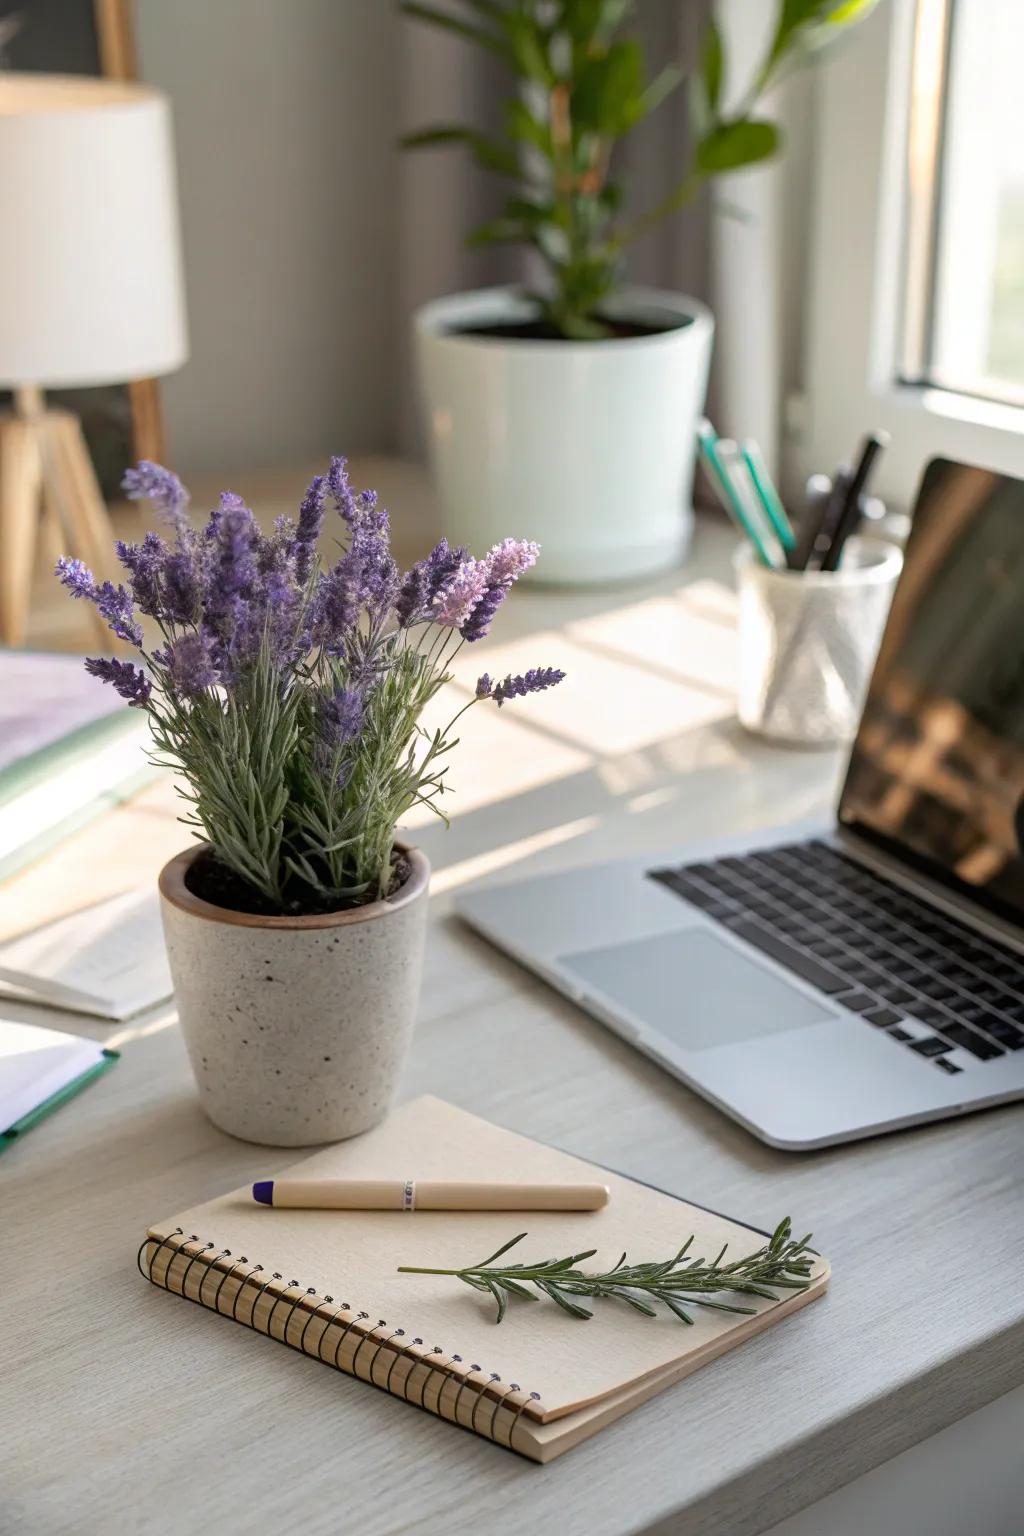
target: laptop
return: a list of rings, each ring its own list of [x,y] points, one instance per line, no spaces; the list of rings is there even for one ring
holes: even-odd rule
[[[973,467],[934,459],[923,476],[904,563],[867,696],[834,822],[468,890],[457,905],[468,923],[761,1139],[785,1150],[821,1147],[1004,1103],[1024,1096],[1024,482]]]

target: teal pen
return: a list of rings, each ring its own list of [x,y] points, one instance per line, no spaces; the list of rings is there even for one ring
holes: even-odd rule
[[[785,551],[791,549],[796,545],[796,535],[773,483],[757,443],[749,439],[741,445],[740,450],[763,509]]]
[[[718,438],[710,422],[704,419],[698,427],[698,441],[713,482],[723,506],[739,527],[753,547],[760,563],[769,568],[775,568],[775,564],[760,533],[751,520],[721,460],[718,450]]]

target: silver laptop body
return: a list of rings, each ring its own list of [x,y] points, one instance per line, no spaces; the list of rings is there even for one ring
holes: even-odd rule
[[[922,481],[911,539],[834,825],[792,828],[469,890],[457,900],[457,911],[478,931],[759,1137],[776,1147],[805,1150],[959,1114],[1024,1097],[1024,484],[976,469],[934,460]],[[830,904],[835,888],[854,916]]]

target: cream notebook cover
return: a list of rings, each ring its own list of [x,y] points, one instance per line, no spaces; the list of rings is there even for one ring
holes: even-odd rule
[[[402,1107],[375,1131],[320,1151],[288,1171],[308,1177],[451,1178],[540,1181],[599,1180],[610,1185],[611,1202],[598,1213],[354,1212],[276,1209],[255,1204],[250,1185],[152,1226],[139,1253],[139,1269],[154,1282],[535,1460],[549,1461],[689,1373],[824,1294],[828,1264],[817,1264],[810,1288],[775,1302],[736,1298],[759,1309],[753,1317],[695,1309],[690,1328],[670,1315],[647,1318],[611,1300],[594,1302],[591,1321],[575,1321],[544,1298],[532,1303],[512,1298],[503,1323],[496,1326],[494,1302],[452,1278],[398,1274],[398,1264],[453,1268],[482,1260],[520,1230],[530,1234],[510,1259],[550,1258],[593,1247],[598,1253],[585,1265],[612,1266],[624,1249],[634,1263],[665,1258],[694,1232],[693,1253],[711,1259],[726,1242],[733,1258],[762,1247],[762,1233],[481,1120],[434,1097],[421,1097]]]

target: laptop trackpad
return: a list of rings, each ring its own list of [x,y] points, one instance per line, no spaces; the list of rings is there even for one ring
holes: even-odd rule
[[[726,938],[704,929],[693,928],[559,957],[560,964],[582,981],[586,992],[597,992],[685,1050],[700,1050],[819,1023],[837,1017],[828,1004],[796,988],[741,951]]]

